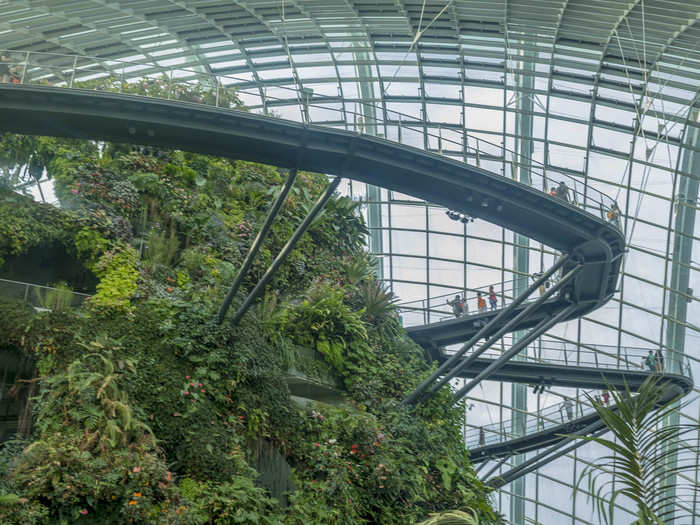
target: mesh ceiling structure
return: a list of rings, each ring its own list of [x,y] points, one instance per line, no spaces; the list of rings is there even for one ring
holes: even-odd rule
[[[227,79],[251,111],[356,130],[371,114],[384,122],[372,132],[523,180],[528,166],[507,160],[509,150],[540,165],[554,176],[562,172],[617,199],[629,250],[614,300],[585,318],[555,326],[535,345],[561,345],[576,359],[578,349],[616,351],[629,347],[684,351],[693,376],[700,377],[700,265],[697,210],[700,169],[700,1],[637,0],[453,1],[419,0],[131,0],[0,0],[0,51],[22,53],[90,56],[132,79],[144,71],[119,61],[142,64],[165,75],[185,69]],[[371,232],[370,247],[381,260],[381,275],[402,301],[422,301],[427,310],[403,315],[407,325],[439,320],[441,314],[429,310],[425,299],[492,284],[503,291],[510,282],[550,267],[556,255],[550,248],[483,221],[452,222],[441,208],[391,191],[348,182],[343,190],[363,199]],[[580,470],[601,452],[588,444],[496,492],[494,502],[511,523],[596,524],[597,519],[585,490],[573,490]],[[486,382],[468,397],[467,426],[506,425],[521,413],[534,418],[545,407],[582,394],[574,389],[550,389],[536,395],[524,386]],[[678,415],[680,422],[697,424],[700,419],[699,391],[695,389]],[[700,494],[688,494],[686,513],[696,517],[682,523],[700,524]],[[621,499],[616,513],[623,524],[634,519]],[[411,122],[412,133],[402,136],[401,118]],[[700,480],[700,452],[690,471]],[[699,432],[691,445],[700,450]],[[491,146],[474,147],[476,138]],[[518,455],[501,467],[523,460]]]

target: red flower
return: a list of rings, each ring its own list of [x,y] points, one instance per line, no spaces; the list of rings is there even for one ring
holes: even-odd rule
[[[315,447],[320,447],[320,444],[316,442],[314,442],[313,445]]]
[[[359,448],[357,444],[353,444],[351,448],[353,449],[357,449]]]

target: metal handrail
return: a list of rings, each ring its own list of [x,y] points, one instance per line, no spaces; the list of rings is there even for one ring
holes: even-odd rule
[[[338,97],[319,96],[288,86],[276,86],[295,94],[294,99],[303,104],[303,118],[311,123],[335,127],[347,127],[351,116],[354,130],[359,133],[376,136],[376,128],[384,128],[384,140],[388,140],[388,129],[396,127],[398,142],[404,143],[403,139],[407,132],[418,132],[423,145],[424,136],[433,139],[438,148],[427,146],[428,150],[442,154],[459,154],[472,159],[478,167],[481,159],[502,161],[510,165],[513,175],[517,167],[527,165],[530,186],[548,193],[557,180],[567,183],[567,199],[572,205],[600,215],[603,220],[611,220],[619,227],[619,212],[612,212],[614,199],[565,172],[564,168],[549,167],[506,147],[469,134],[460,126],[437,125],[438,134],[429,131],[430,124],[419,118],[369,103],[360,101],[361,106],[373,113],[350,111],[344,107],[346,101]],[[158,63],[126,61],[89,56],[17,50],[0,50],[0,54],[9,57],[14,65],[16,81],[21,84],[47,84],[58,87],[98,89],[123,93],[126,88],[130,94],[157,98],[178,99],[178,90],[195,80],[203,95],[193,102],[221,107],[221,94],[237,83],[246,83],[248,79],[213,72],[206,73],[176,66],[168,68],[168,75]],[[159,88],[140,93],[133,92],[127,82],[160,83]],[[336,121],[325,119],[315,121],[309,108],[339,114]],[[454,128],[459,130],[463,140],[459,141],[443,136],[442,130]],[[291,100],[267,95],[263,104],[268,100],[286,101]],[[343,102],[343,108],[330,107],[326,104]],[[449,152],[443,147],[444,143],[455,146]],[[245,88],[236,91],[245,94]],[[229,102],[225,108],[233,109]],[[384,118],[376,118],[379,113]],[[259,94],[255,87],[255,96]],[[502,175],[506,176],[507,168]]]
[[[49,309],[44,302],[45,297],[42,293],[52,292],[58,294],[68,294],[68,290],[63,290],[53,287],[30,283],[23,282],[0,278],[0,296],[8,297],[19,300],[36,308],[41,308]],[[75,307],[82,305],[85,301],[91,297],[89,294],[70,291],[70,306]]]
[[[568,399],[571,403],[571,419],[565,401],[546,407],[536,412],[523,412],[519,418],[473,427],[464,433],[466,448],[474,448],[499,443],[521,437],[527,434],[542,431],[574,420],[594,412],[594,407],[588,400],[587,394],[592,398],[600,397],[597,393],[601,389],[585,392],[584,396]],[[645,358],[650,349],[646,348],[634,348],[624,347],[626,357],[614,363],[603,363],[596,365],[592,362],[578,362],[575,366],[581,367],[590,364],[598,368],[606,368],[639,372],[644,371],[651,373],[672,373],[691,378],[687,358],[682,353],[668,350],[664,352],[664,366],[652,369],[645,364]],[[547,364],[563,364],[565,360],[548,357],[536,362]],[[525,426],[519,429],[514,427],[516,421],[526,421]],[[631,357],[640,360],[639,364],[630,359],[630,353],[637,353]],[[595,352],[589,352],[597,357],[601,354]],[[605,404],[602,398],[600,402]]]

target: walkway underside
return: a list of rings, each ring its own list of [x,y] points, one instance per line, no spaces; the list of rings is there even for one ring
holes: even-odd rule
[[[597,368],[572,365],[518,361],[510,361],[489,378],[495,381],[561,387],[604,390],[610,387],[622,391],[627,387],[634,392],[650,376],[650,372],[605,368]],[[594,412],[559,425],[504,442],[470,449],[470,455],[473,462],[477,463],[485,460],[527,452],[551,445],[563,440],[560,434],[570,434],[582,429],[598,419],[597,414]],[[693,386],[692,380],[686,376],[675,374],[665,374],[663,381],[665,388],[662,401],[667,401],[677,396],[689,393]],[[492,359],[477,359],[461,373],[459,377],[468,378],[474,377],[492,363]]]

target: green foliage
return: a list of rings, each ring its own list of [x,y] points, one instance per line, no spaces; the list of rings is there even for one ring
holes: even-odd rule
[[[60,212],[50,205],[36,204],[30,198],[24,197],[0,188],[0,267],[4,262],[5,258],[10,255],[17,255],[25,252],[30,248],[54,241],[67,245],[72,241],[73,234],[77,225],[72,216]]]
[[[88,227],[83,227],[75,234],[74,243],[76,249],[79,257],[83,258],[86,262],[86,266],[91,269],[94,269],[99,257],[107,251],[110,245],[109,241],[105,238],[97,231]]]
[[[345,304],[343,291],[339,288],[326,285],[317,285],[301,303],[287,310],[286,315],[281,321],[281,329],[285,331],[293,342],[313,348],[325,356],[327,360],[342,375],[345,371],[345,352],[352,343],[358,344],[367,340],[366,329],[362,321],[360,312],[354,312]]]
[[[62,311],[72,306],[73,296],[73,290],[65,283],[59,283],[51,288],[43,288],[37,287],[33,289],[33,293],[36,297],[37,302],[40,307],[55,311]]]
[[[217,525],[236,523],[247,525],[259,524],[264,525],[282,525],[281,517],[277,511],[277,502],[267,497],[264,490],[255,486],[250,478],[234,476],[232,480],[222,483],[198,482],[186,477],[180,481],[180,489],[183,496],[191,502],[193,512],[196,522]]]
[[[36,359],[42,389],[35,403],[36,425],[30,441],[0,457],[0,521],[4,523],[168,523],[401,524],[418,522],[430,513],[452,509],[475,513],[481,523],[499,523],[488,502],[488,491],[475,476],[461,439],[462,405],[453,406],[449,393],[441,393],[411,414],[399,407],[400,398],[431,372],[420,348],[407,338],[397,321],[392,297],[374,277],[375,262],[363,252],[367,230],[355,201],[334,197],[279,270],[262,299],[237,327],[213,322],[220,304],[285,177],[270,166],[187,153],[105,143],[98,154],[95,144],[5,135],[0,143],[13,170],[37,172],[40,161],[53,179],[62,209],[37,204],[9,192],[0,193],[0,259],[49,242],[62,244],[98,277],[97,289],[85,308],[41,313],[9,302],[0,302],[0,347],[11,346]],[[232,307],[241,303],[328,183],[324,175],[301,172]],[[297,405],[291,398],[286,378],[291,368],[315,380],[335,375],[346,389],[347,403],[338,407]],[[112,78],[89,81],[81,87],[209,102],[216,91],[205,86],[169,84],[164,78],[127,86]],[[293,468],[294,486],[284,508],[272,496],[259,454],[264,441]],[[239,107],[234,91],[219,89],[221,104]]]
[[[576,439],[596,442],[611,454],[598,458],[595,465],[587,465],[582,471],[578,481],[579,486],[586,478],[589,493],[594,500],[599,516],[606,524],[613,522],[614,507],[620,495],[630,499],[637,507],[635,525],[659,525],[689,516],[682,511],[683,506],[676,504],[684,499],[683,494],[696,494],[700,488],[690,477],[682,476],[683,472],[695,468],[689,464],[673,458],[687,451],[695,453],[695,449],[685,441],[684,436],[699,429],[697,424],[673,423],[672,414],[678,412],[678,398],[663,401],[664,381],[661,376],[650,376],[634,394],[627,387],[622,393],[610,388],[612,399],[611,406],[605,406],[588,398],[614,439],[591,436],[570,436]]]
[[[437,513],[431,516],[429,519],[422,522],[417,525],[479,525],[479,521],[475,512],[471,511],[464,512],[462,511],[449,511],[441,513]]]
[[[129,246],[123,246],[107,252],[98,261],[95,266],[95,272],[100,279],[97,289],[97,293],[91,298],[90,303],[91,307],[121,310],[128,310],[130,306],[130,298],[135,294],[139,277],[137,255],[134,249]]]

